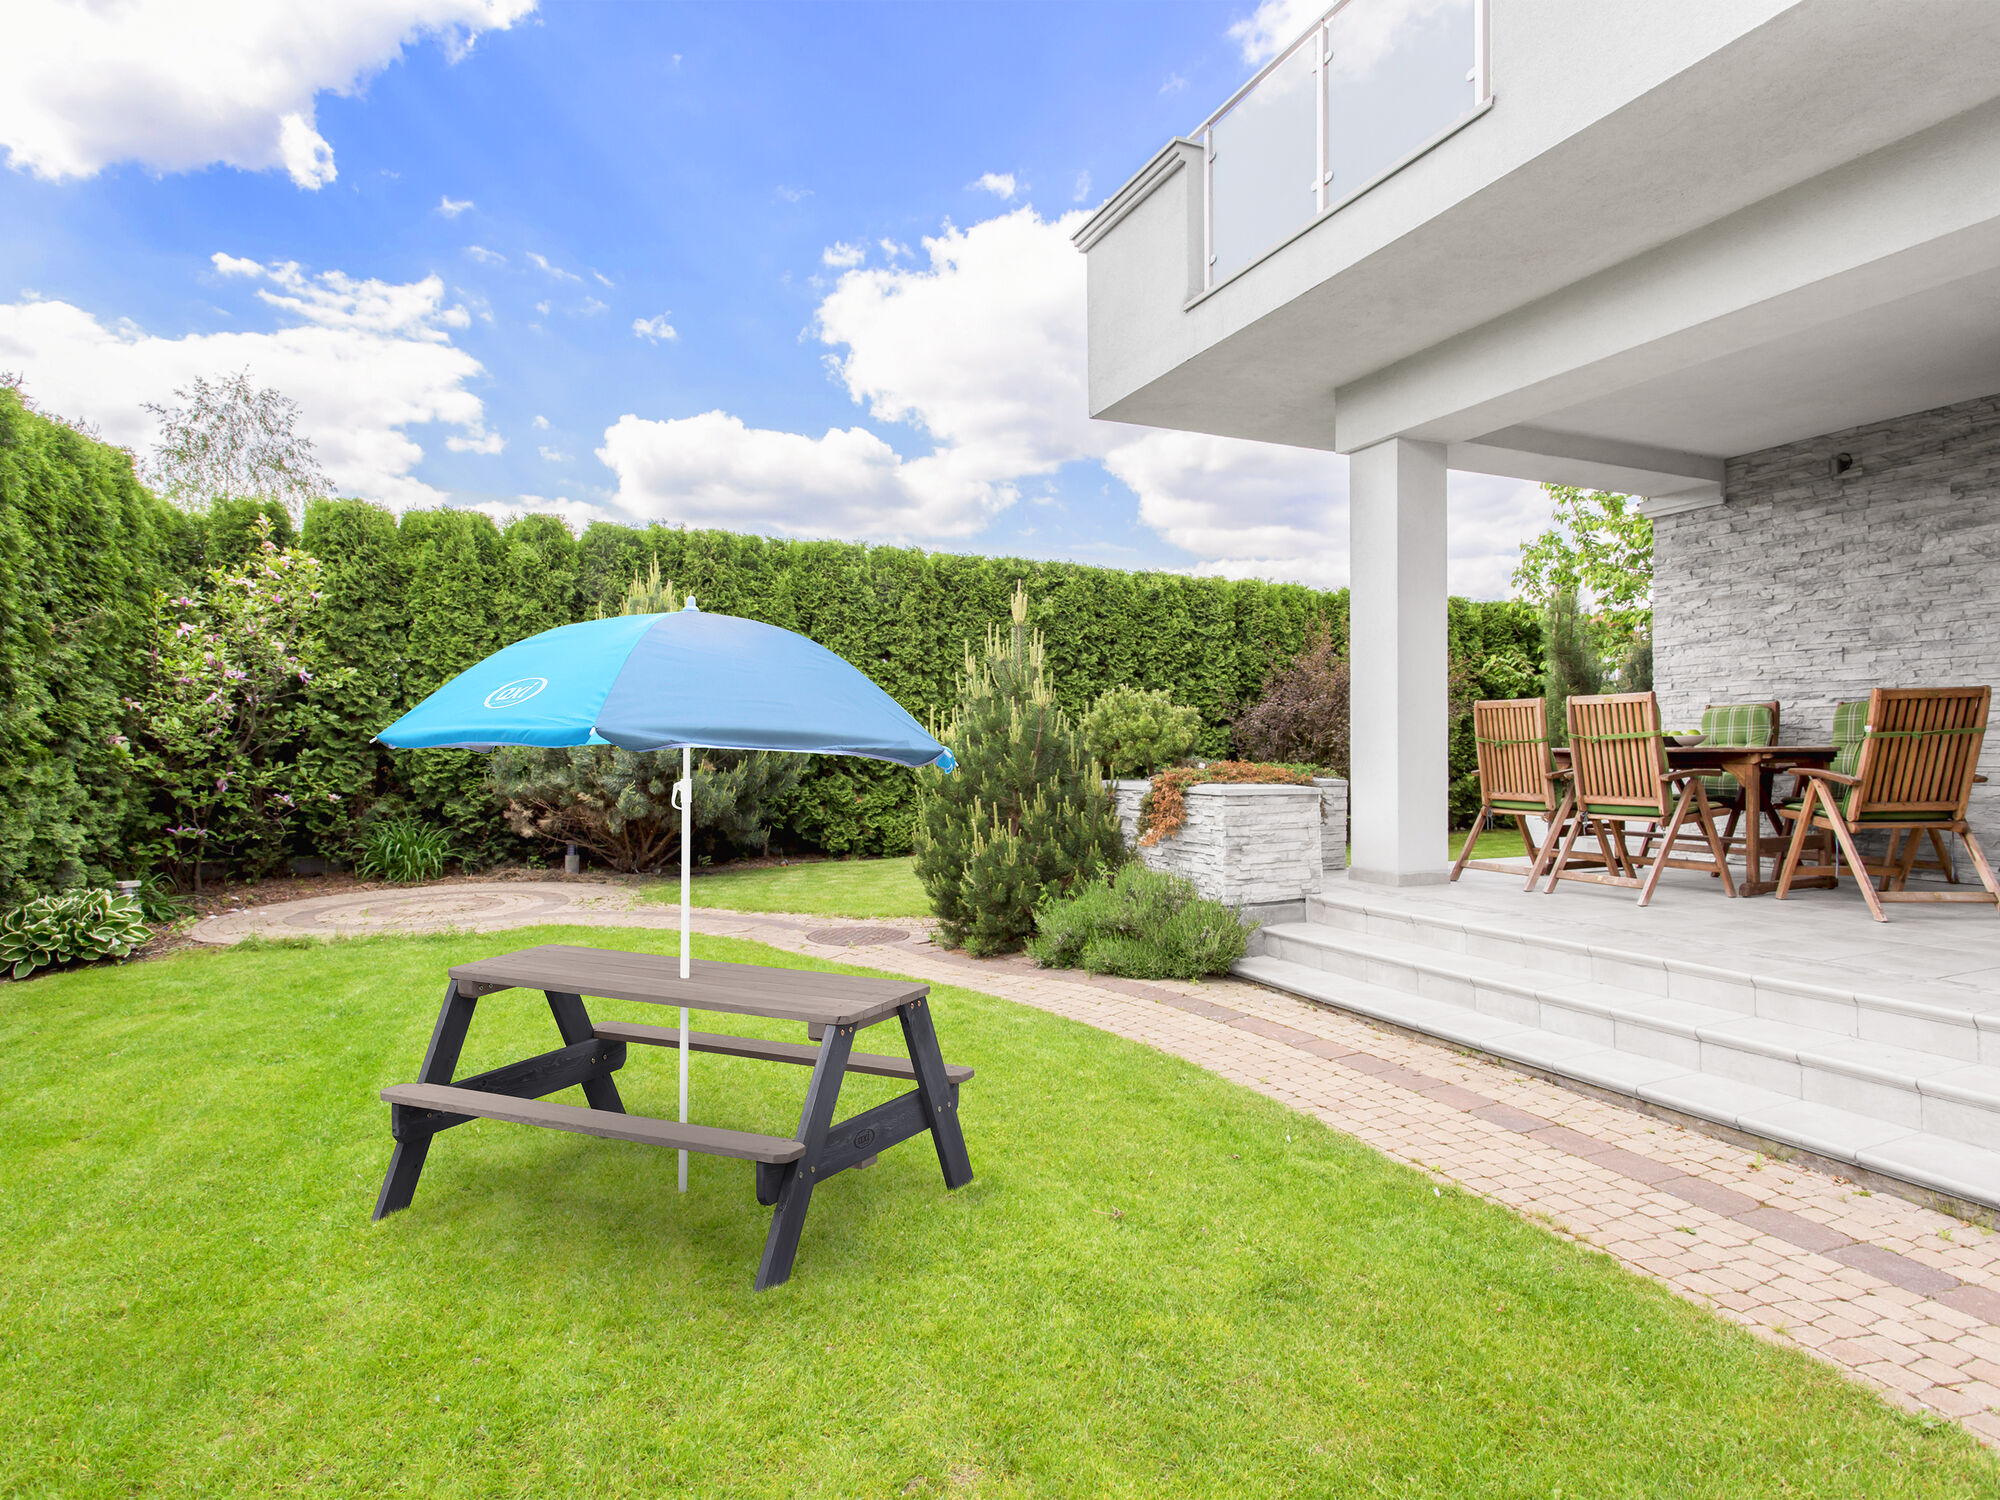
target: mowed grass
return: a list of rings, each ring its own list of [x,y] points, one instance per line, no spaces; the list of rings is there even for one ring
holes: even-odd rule
[[[813,1496],[1993,1496],[2000,1468],[1959,1429],[1906,1416],[1803,1356],[1773,1347],[1513,1214],[1430,1181],[1279,1105],[1150,1049],[968,990],[935,993],[946,1056],[978,1068],[961,1101],[977,1181],[948,1195],[923,1140],[831,1181],[816,1195],[793,1281],[765,1295],[748,1290],[766,1226],[746,1164],[696,1156],[683,1198],[667,1151],[480,1121],[440,1136],[412,1208],[377,1226],[368,1219],[390,1143],[377,1087],[415,1075],[448,964],[549,940],[671,951],[672,933],[557,929],[184,953],[0,989],[10,1084],[0,1099],[3,1358],[0,1362],[0,1492],[10,1495]],[[790,1133],[806,1079],[799,1068],[695,1058],[696,1117],[715,1124]],[[541,997],[512,991],[481,1000],[462,1069],[484,1068],[555,1044]],[[673,1056],[636,1047],[619,1083],[634,1111],[672,1113]],[[830,967],[740,942],[700,940],[704,956],[803,968]],[[886,1098],[895,1084],[857,1079],[841,1113]],[[596,1016],[660,1018],[650,1007],[593,1001]]]
[[[723,870],[695,875],[690,895],[694,905],[732,910],[808,914],[862,919],[919,917],[930,914],[930,904],[914,873],[912,857],[832,860],[737,871]],[[678,877],[645,887],[645,898],[676,905],[681,898]]]

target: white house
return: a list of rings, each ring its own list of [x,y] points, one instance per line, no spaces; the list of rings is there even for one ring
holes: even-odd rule
[[[2000,2],[1978,0],[1347,0],[1185,138],[1170,141],[1076,235],[1088,257],[1090,406],[1099,417],[1350,453],[1355,878],[1396,885],[1442,880],[1446,866],[1445,469],[1452,468],[1638,493],[1657,522],[1656,674],[1670,719],[1713,701],[1781,699],[1786,740],[1825,740],[1833,702],[1874,687],[2000,680],[2000,399]]]
[[[1259,933],[1247,975],[1891,1183],[2000,1208],[2000,927],[1990,907],[1905,906],[1877,927],[1850,890],[1726,901],[1706,876],[1672,875],[1652,908],[1603,886],[1530,897],[1500,875],[1447,876],[1446,471],[1453,468],[1639,494],[1656,523],[1655,674],[1670,722],[1690,722],[1704,703],[1779,699],[1785,741],[1826,741],[1834,703],[1882,687],[2000,683],[2000,0],[1344,0],[1188,136],[1169,141],[1075,236],[1088,257],[1090,410],[1105,418],[1351,454],[1352,873]],[[2000,849],[2000,734],[1993,734],[1972,816]]]

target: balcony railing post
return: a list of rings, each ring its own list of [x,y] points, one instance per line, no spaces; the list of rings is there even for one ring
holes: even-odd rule
[[[1485,104],[1489,98],[1488,27],[1488,0],[1473,0],[1473,45],[1474,55],[1472,77],[1475,107]]]
[[[1202,136],[1203,158],[1203,290],[1211,290],[1215,283],[1213,180],[1214,150],[1212,126],[1203,130]]]
[[[1329,145],[1330,109],[1331,42],[1329,29],[1323,21],[1317,30],[1315,44],[1317,55],[1315,68],[1317,135],[1315,186],[1315,216],[1325,213],[1329,205],[1330,155]]]

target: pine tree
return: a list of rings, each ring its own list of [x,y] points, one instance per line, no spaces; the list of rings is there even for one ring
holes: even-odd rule
[[[953,752],[957,767],[923,792],[915,830],[916,870],[932,901],[944,943],[978,955],[1017,950],[1035,932],[1034,912],[1045,897],[1061,895],[1122,862],[1122,841],[1115,811],[1079,732],[1057,706],[1045,667],[1042,637],[1027,630],[1025,593],[1016,586],[1010,627],[990,629],[982,660],[968,647],[955,715],[941,737]]]

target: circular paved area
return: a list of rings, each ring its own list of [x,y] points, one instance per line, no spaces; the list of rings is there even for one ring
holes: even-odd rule
[[[617,925],[665,926],[677,921],[677,908],[638,900],[635,892],[607,885],[548,882],[508,882],[374,890],[256,906],[198,922],[189,935],[198,942],[229,945],[251,935],[336,937],[381,932],[489,931],[545,923],[599,925],[608,918]]]

